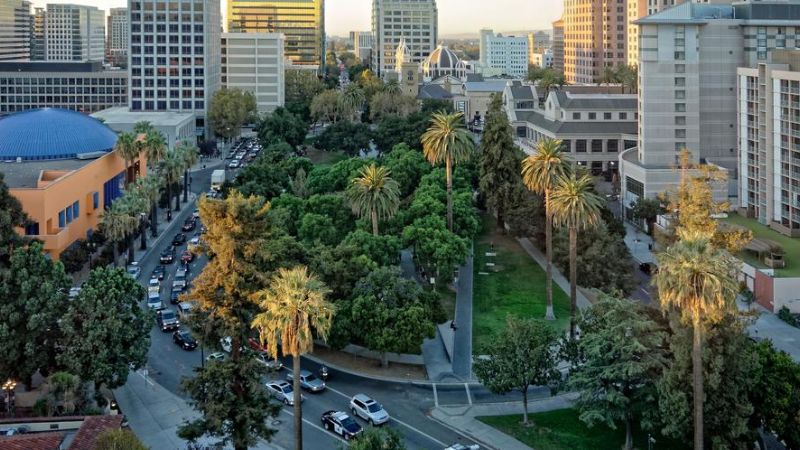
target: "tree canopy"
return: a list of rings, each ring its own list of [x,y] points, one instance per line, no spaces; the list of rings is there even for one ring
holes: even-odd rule
[[[253,120],[257,112],[257,107],[255,98],[252,93],[238,89],[221,89],[214,93],[209,106],[208,118],[212,129],[218,135],[230,139],[238,135],[242,126],[247,123]]]

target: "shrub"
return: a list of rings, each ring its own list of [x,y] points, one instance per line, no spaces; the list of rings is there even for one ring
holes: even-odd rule
[[[793,326],[798,327],[798,320],[790,311],[787,306],[783,306],[778,312],[778,317],[785,322]]]

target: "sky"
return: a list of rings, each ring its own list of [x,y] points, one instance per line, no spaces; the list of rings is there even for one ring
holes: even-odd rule
[[[563,2],[559,0],[437,0],[439,12],[439,21],[440,35],[471,33],[477,34],[480,28],[491,28],[497,31],[517,31],[537,29],[551,29],[551,22],[559,18],[563,9]],[[347,36],[348,32],[354,30],[370,30],[371,0],[326,0],[326,31],[328,35],[339,36]],[[33,0],[34,6],[44,6],[48,3],[70,3],[96,6],[107,11],[109,8],[127,6],[127,0]],[[226,0],[222,0],[223,15],[226,8]]]

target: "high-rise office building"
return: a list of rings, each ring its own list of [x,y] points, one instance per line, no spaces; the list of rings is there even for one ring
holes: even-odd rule
[[[626,61],[627,65],[638,65],[639,43],[639,26],[634,22],[639,19],[658,12],[684,2],[684,0],[627,0],[627,56]],[[713,1],[710,3],[730,3],[730,0],[723,0],[721,1]],[[697,1],[697,3],[709,3],[706,1]]]
[[[562,19],[558,19],[552,23],[553,36],[552,39],[552,67],[557,71],[563,73],[564,71],[564,24]]]
[[[127,66],[127,56],[129,41],[130,26],[128,22],[128,12],[127,8],[111,8],[107,20],[107,30],[106,53],[107,60],[110,64],[118,66],[122,65]]]
[[[325,43],[324,0],[229,0],[227,13],[228,27],[228,32],[265,33],[283,33],[285,37],[285,57],[291,61],[293,65],[320,66],[325,65]]]
[[[542,53],[551,47],[551,39],[549,33],[542,31],[538,31],[534,32],[527,33],[529,63],[533,64],[533,55],[536,53]]]
[[[221,80],[221,23],[220,2],[216,0],[200,0],[180,2],[169,0],[133,0],[129,2],[130,14],[130,46],[129,50],[130,94],[130,111],[162,111],[190,112],[195,114],[198,133],[207,133],[206,120],[207,109],[214,93],[219,89]]]
[[[479,70],[486,75],[507,75],[517,77],[523,77],[527,75],[528,67],[528,41],[527,37],[504,36],[500,34],[495,34],[491,29],[481,29],[480,33],[479,54]]]
[[[45,8],[38,7],[34,9],[31,40],[31,61],[45,61],[45,18],[46,12]]]
[[[351,31],[349,34],[353,47],[353,54],[364,63],[369,64],[371,56],[374,38],[371,32],[367,31]]]
[[[82,5],[68,4],[48,4],[45,16],[45,59],[49,61],[103,61],[105,53],[105,12],[95,7]]]
[[[25,61],[30,60],[30,43],[32,32],[31,28],[32,24],[31,7],[31,3],[26,0],[0,0],[0,61]]]
[[[268,113],[273,111],[284,104],[285,71],[283,50],[285,36],[280,33],[222,33],[222,86],[228,89],[238,89],[252,93],[256,101],[258,113]]]
[[[598,83],[605,67],[612,67],[626,62],[627,54],[627,26],[626,4],[624,0],[565,0],[564,13],[562,17],[564,29],[564,73],[567,83]]]
[[[404,39],[409,52],[409,62],[421,64],[425,59],[437,47],[438,33],[438,12],[435,0],[373,0],[372,17],[372,33],[374,37],[374,42],[372,56],[372,67],[374,72],[381,76],[394,70],[396,65],[395,54],[401,39]]]

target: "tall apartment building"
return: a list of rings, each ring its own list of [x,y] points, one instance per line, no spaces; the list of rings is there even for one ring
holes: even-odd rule
[[[253,93],[255,98],[258,113],[267,113],[284,104],[285,71],[284,66],[284,36],[280,33],[222,33],[222,86],[226,88],[234,88]]]
[[[367,31],[352,31],[349,33],[353,48],[353,53],[363,63],[369,64],[371,59],[372,48],[374,44],[374,38],[371,32]]]
[[[31,61],[45,61],[45,22],[46,8],[36,7],[34,10],[31,37]]]
[[[128,22],[128,12],[127,8],[111,8],[107,20],[106,58],[110,64],[118,66],[122,65],[127,66],[127,55],[129,43],[130,26]]]
[[[0,61],[25,61],[30,60],[30,46],[32,18],[30,11],[31,7],[31,3],[26,0],[0,0]]]
[[[130,110],[136,112],[172,111],[195,113],[198,134],[206,133],[206,114],[211,98],[220,87],[221,35],[220,1],[216,0],[199,0],[178,2],[170,0],[133,0],[129,2],[130,12],[130,44],[129,53],[130,91]]]
[[[639,19],[659,12],[663,10],[684,2],[684,0],[627,0],[627,57],[626,61],[627,65],[638,65],[639,43],[639,26],[634,22]],[[730,0],[714,0],[710,2],[706,1],[697,1],[697,3],[731,3]]]
[[[552,39],[552,46],[553,60],[552,67],[557,71],[563,73],[564,71],[564,23],[562,18],[552,23],[553,36]]]
[[[640,31],[639,70],[639,130],[638,147],[620,155],[622,193],[625,208],[641,196],[651,198],[677,184],[679,175],[674,169],[679,152],[685,148],[691,151],[693,165],[703,161],[726,169],[731,180],[739,179],[737,149],[740,145],[736,131],[741,125],[737,112],[737,68],[754,68],[763,63],[769,63],[775,50],[800,46],[800,3],[794,1],[741,3],[730,5],[685,3],[636,21]],[[736,196],[735,190],[728,195]]]
[[[627,21],[625,0],[565,0],[564,12],[562,17],[564,28],[564,75],[568,83],[586,84],[599,82],[605,67],[612,67],[626,62],[627,54]]]
[[[489,75],[508,75],[516,77],[523,77],[527,75],[528,67],[528,41],[527,37],[504,36],[500,34],[495,34],[491,29],[481,29],[480,34],[480,46],[479,69],[482,73]]]
[[[322,67],[325,63],[325,45],[324,0],[229,0],[227,14],[228,26],[227,31],[232,32],[263,33],[283,33],[285,37],[285,46],[284,51],[285,57],[291,60],[293,65],[316,66]]]
[[[105,53],[105,12],[95,7],[82,5],[68,4],[48,4],[45,16],[45,59],[49,61],[103,61]]]
[[[405,43],[409,50],[409,62],[422,64],[425,59],[437,47],[438,33],[438,10],[435,0],[373,0],[372,15],[372,32],[374,39],[374,43],[372,55],[372,71],[380,76],[393,71],[396,65],[395,54],[401,39],[405,39]]]
[[[755,218],[761,223],[793,237],[800,237],[800,50],[774,50],[771,63],[760,63],[754,68],[739,68],[737,72],[738,140],[739,172],[741,176],[739,187],[740,210],[744,215]]]

